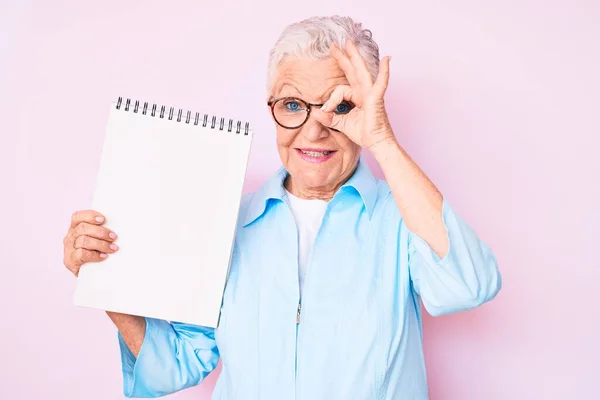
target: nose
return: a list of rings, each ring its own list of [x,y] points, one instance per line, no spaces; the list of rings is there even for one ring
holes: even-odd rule
[[[309,116],[308,120],[304,124],[301,129],[301,134],[311,141],[315,142],[323,139],[329,136],[330,132],[328,128],[316,120],[313,116]]]

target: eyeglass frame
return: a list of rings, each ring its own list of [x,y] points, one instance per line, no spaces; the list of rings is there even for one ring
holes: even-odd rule
[[[326,103],[317,104],[319,103],[311,103],[307,102],[302,99],[296,97],[290,96],[283,97],[274,99],[267,101],[267,105],[270,107],[273,118],[278,125],[285,129],[297,129],[301,127],[308,121],[312,107],[321,107]],[[274,111],[274,107],[276,103],[280,101],[287,99],[291,99],[299,101],[306,105],[307,114],[305,120],[299,125],[292,127],[285,126],[278,121],[275,115]],[[330,128],[334,130],[336,129]]]

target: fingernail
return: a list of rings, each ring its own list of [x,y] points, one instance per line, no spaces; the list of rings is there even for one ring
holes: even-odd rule
[[[325,111],[327,108],[327,103],[325,103],[320,109],[320,110]]]
[[[103,259],[107,258],[108,255],[104,253],[101,253],[100,256],[100,258],[104,258]]]
[[[111,250],[118,250],[118,246],[116,244],[112,244],[109,246]]]
[[[116,239],[117,235],[115,234],[117,233],[111,232],[110,231],[109,236],[111,239]]]
[[[104,221],[104,218],[102,216],[98,216],[96,217],[95,218],[96,222],[100,223]]]

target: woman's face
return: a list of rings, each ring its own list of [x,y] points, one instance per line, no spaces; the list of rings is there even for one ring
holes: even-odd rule
[[[287,188],[295,194],[304,194],[310,197],[331,197],[335,192],[352,174],[357,164],[360,154],[360,147],[353,142],[345,134],[330,129],[315,120],[312,115],[300,128],[287,129],[276,123],[278,150],[281,160],[291,177],[291,182],[286,183]],[[348,85],[347,78],[334,59],[310,60],[293,58],[285,61],[278,67],[271,94],[271,100],[286,97],[293,97],[308,103],[322,104],[327,100],[334,89],[339,85]],[[293,101],[278,102],[279,111],[292,116],[302,112],[303,105]],[[342,113],[349,111],[351,106],[343,104],[337,110]]]

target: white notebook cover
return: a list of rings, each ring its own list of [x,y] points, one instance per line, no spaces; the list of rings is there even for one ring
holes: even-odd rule
[[[178,122],[179,109],[175,109],[169,120],[169,107],[165,108],[164,118],[160,118],[160,105],[152,117],[149,105],[144,116],[141,104],[135,113],[133,103],[126,110],[124,101],[119,108],[114,104],[111,108],[92,207],[106,217],[105,226],[117,233],[119,250],[102,262],[84,264],[79,273],[74,298],[74,305],[211,327],[217,326],[224,287],[227,277],[253,131],[226,118],[222,127],[221,118],[217,118],[213,129],[213,116],[208,116],[204,127],[204,114],[190,113],[190,119],[184,110]]]

